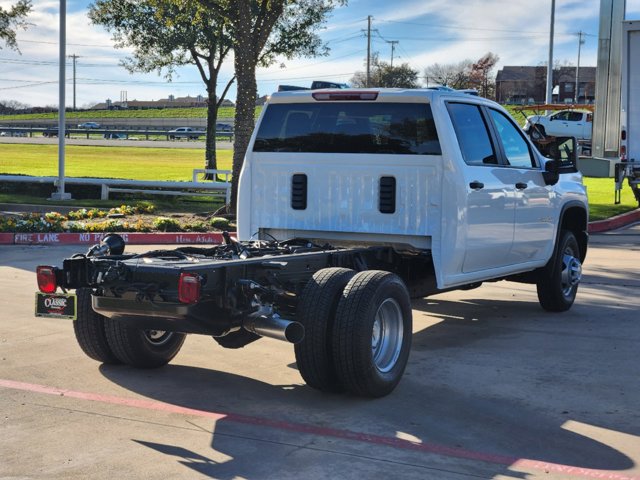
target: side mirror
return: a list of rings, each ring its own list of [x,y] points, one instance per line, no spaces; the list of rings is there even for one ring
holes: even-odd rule
[[[578,156],[577,145],[577,140],[573,137],[547,137],[540,139],[536,139],[531,136],[531,140],[538,149],[541,154],[547,158],[556,161],[559,173],[573,173],[577,172],[577,160]],[[549,165],[548,161],[545,165]]]
[[[542,173],[546,185],[555,185],[559,181],[560,171],[560,160],[549,159],[545,164],[545,169]]]

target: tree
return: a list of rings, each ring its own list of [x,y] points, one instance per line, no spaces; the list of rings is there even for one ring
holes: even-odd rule
[[[374,55],[373,67],[370,71],[370,86],[384,88],[415,88],[419,87],[418,78],[418,72],[409,67],[408,63],[404,63],[399,66],[393,66],[386,62],[382,62],[377,59],[377,55]],[[358,71],[354,75],[350,82],[353,87],[367,88],[366,72]]]
[[[248,144],[255,125],[254,120],[257,92],[256,67],[272,64],[279,55],[288,59],[299,56],[314,56],[326,54],[328,50],[316,33],[325,20],[330,11],[336,6],[345,4],[347,0],[198,0],[202,4],[218,15],[221,22],[229,22],[234,52],[234,65],[237,82],[233,162],[232,193],[230,211],[234,213],[237,199],[238,181]]]
[[[16,37],[16,30],[20,28],[25,30],[29,25],[25,20],[25,18],[30,12],[32,8],[31,0],[18,0],[17,4],[10,6],[7,10],[0,6],[0,38],[6,46],[17,51],[18,47]]]
[[[207,129],[205,155],[206,169],[216,169],[216,124],[219,108],[234,78],[230,79],[225,85],[221,94],[217,95],[218,76],[224,60],[232,47],[228,24],[197,2],[174,0],[97,0],[89,9],[89,17],[94,24],[103,26],[113,33],[113,38],[118,48],[130,47],[134,49],[132,56],[124,60],[121,64],[130,72],[148,72],[157,71],[170,81],[176,73],[176,67],[192,64],[196,66],[207,89]]]
[[[488,52],[476,62],[472,64],[469,79],[472,86],[478,90],[479,95],[487,98],[495,97],[495,82],[492,73],[492,71],[499,60],[499,56],[490,52]]]
[[[472,62],[469,60],[465,60],[458,63],[448,64],[442,64],[436,63],[425,68],[424,73],[427,86],[431,86],[434,84],[446,86],[455,89],[460,89],[465,88],[468,84]]]

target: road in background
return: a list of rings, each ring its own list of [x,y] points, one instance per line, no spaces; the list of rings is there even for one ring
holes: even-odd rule
[[[205,142],[198,140],[190,140],[182,139],[173,141],[159,140],[119,140],[76,138],[72,138],[65,141],[65,145],[105,146],[114,147],[140,147],[201,149],[205,149]],[[58,138],[36,137],[0,137],[0,144],[4,143],[11,144],[29,144],[58,145]],[[216,149],[233,149],[233,142],[226,140],[218,140],[216,143]],[[132,136],[135,136],[135,132],[132,132]]]
[[[238,350],[224,350],[209,337],[191,335],[171,365],[155,370],[135,370],[128,367],[101,365],[84,356],[75,342],[71,322],[33,317],[35,265],[57,263],[83,247],[0,246],[0,411],[0,478],[112,479],[117,478],[171,479],[213,478],[226,479],[471,479],[571,479],[575,478],[640,479],[640,364],[638,360],[640,295],[640,226],[612,234],[592,236],[584,276],[575,306],[564,314],[548,314],[538,306],[534,286],[505,282],[487,284],[476,290],[446,293],[414,302],[414,345],[405,376],[391,396],[376,400],[320,393],[304,385],[296,369],[292,346],[266,338]],[[131,251],[146,251],[155,247],[131,247]]]

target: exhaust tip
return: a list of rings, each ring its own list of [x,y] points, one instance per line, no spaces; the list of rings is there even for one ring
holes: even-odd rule
[[[298,344],[304,339],[305,331],[304,327],[301,323],[297,322],[291,322],[285,329],[284,334],[287,341],[293,344]]]

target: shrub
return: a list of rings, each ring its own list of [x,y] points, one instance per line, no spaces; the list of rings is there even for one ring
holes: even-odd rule
[[[230,222],[228,219],[221,217],[213,217],[210,221],[210,225],[214,228],[221,230],[224,230],[229,228]]]
[[[153,227],[158,230],[166,232],[177,232],[182,231],[181,225],[177,220],[165,217],[157,217],[153,223]]]
[[[134,206],[135,213],[142,214],[149,214],[153,213],[156,209],[155,205],[152,202],[148,201],[140,201],[136,203],[135,208]]]

